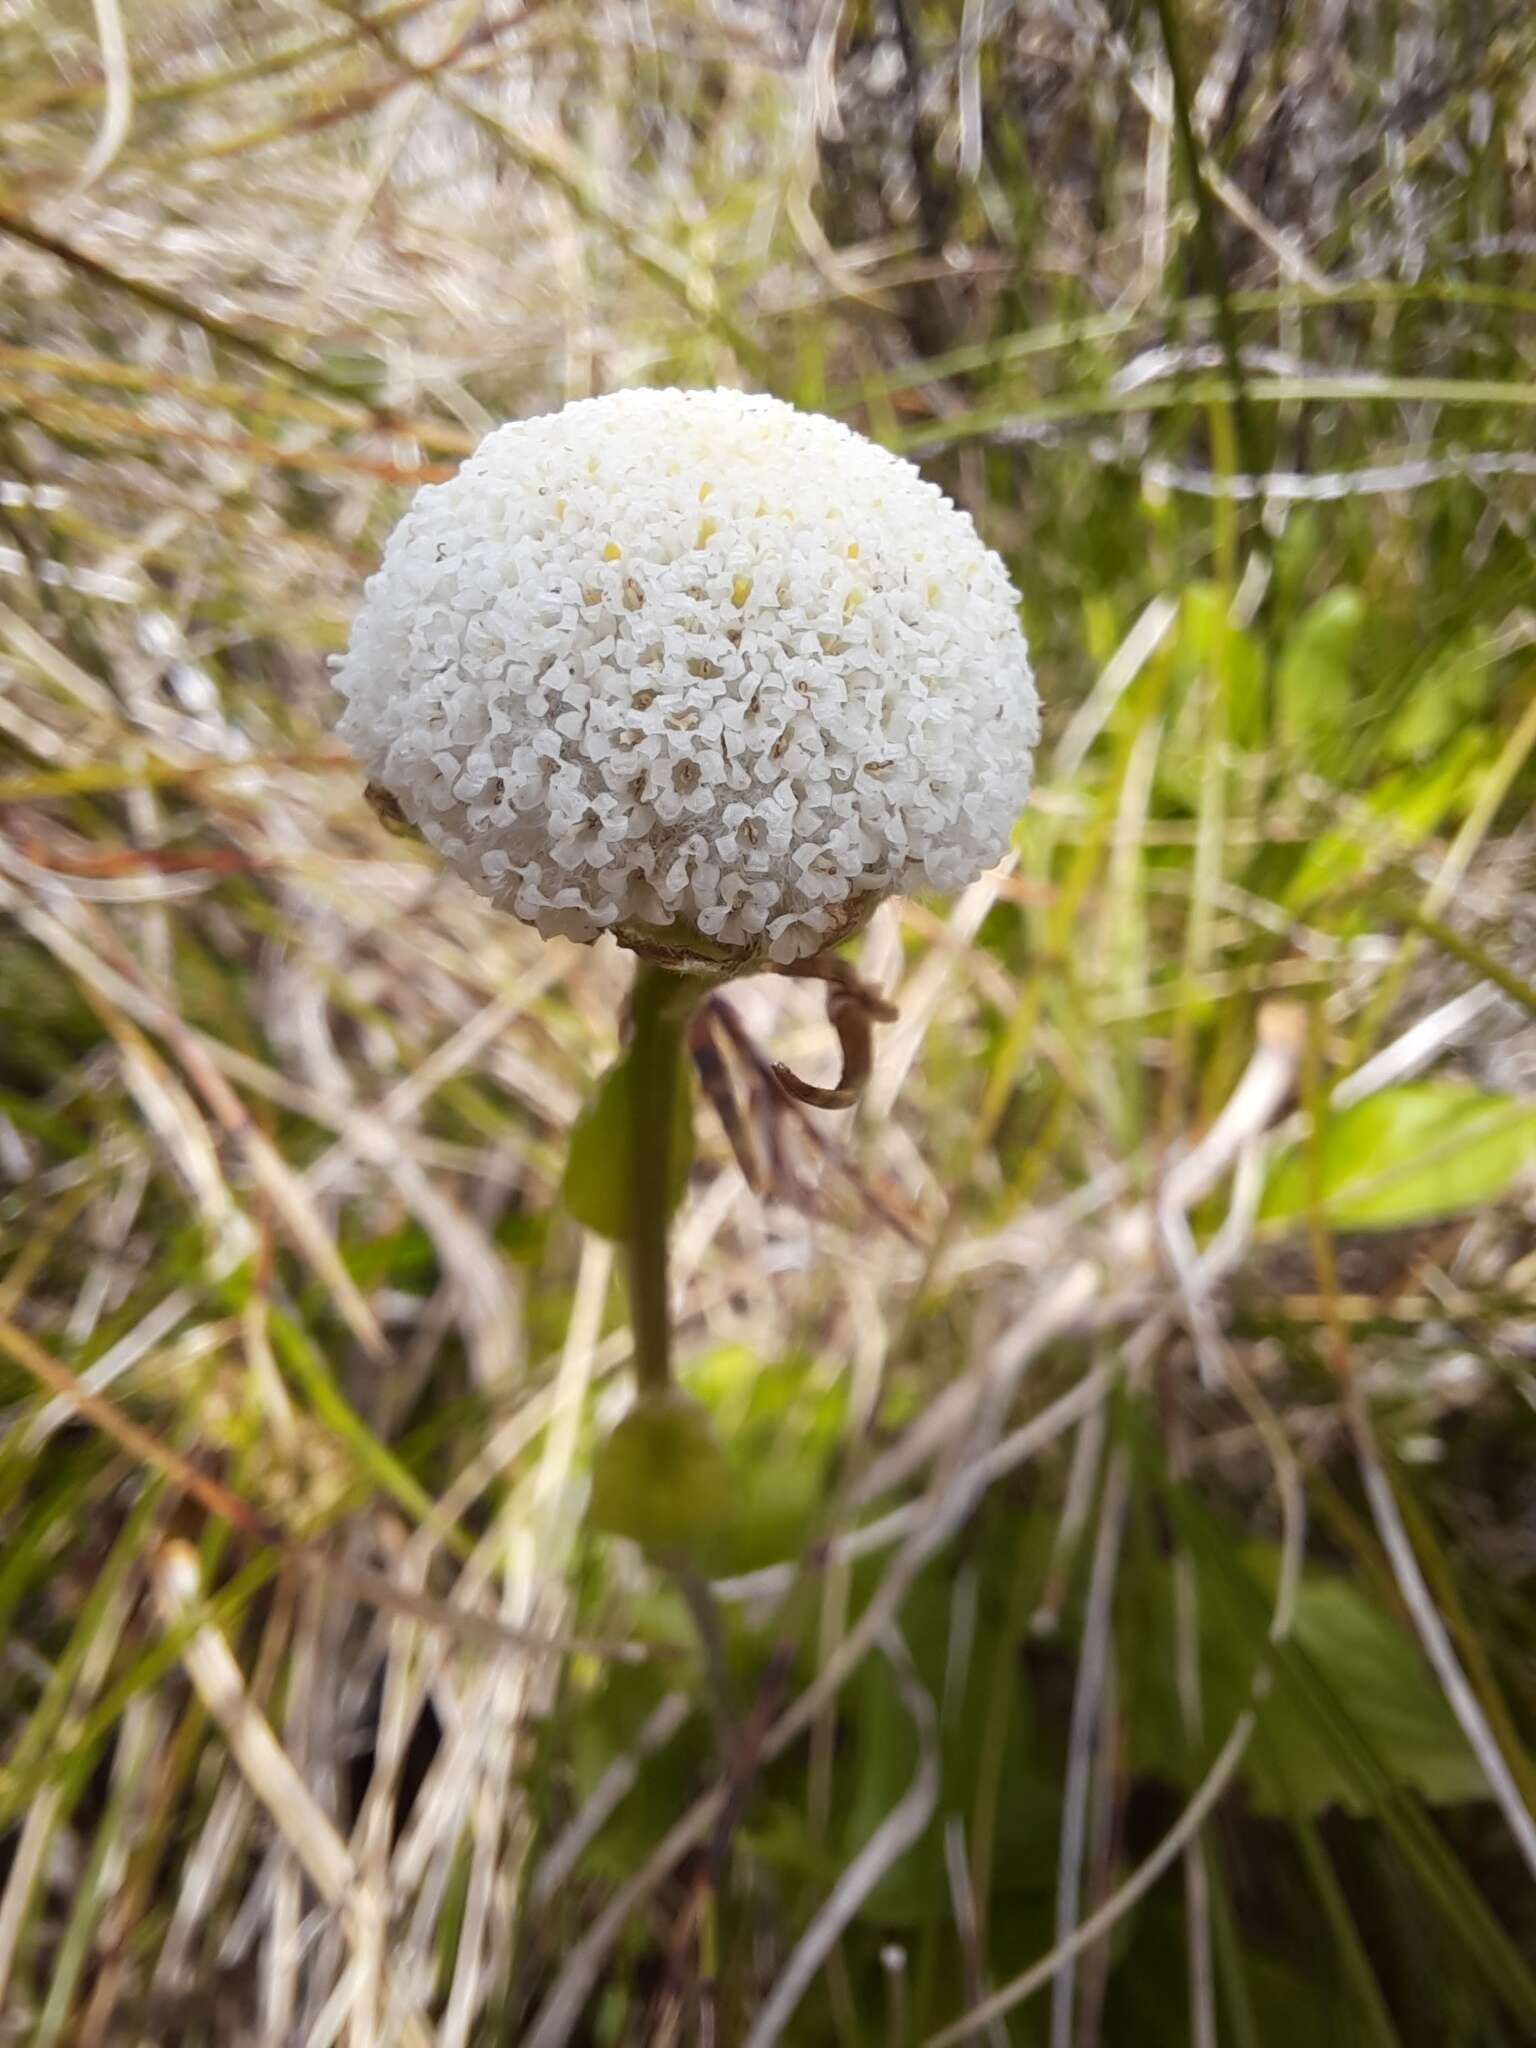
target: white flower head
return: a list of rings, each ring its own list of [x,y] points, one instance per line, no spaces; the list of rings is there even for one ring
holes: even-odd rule
[[[792,963],[835,943],[890,892],[960,887],[1002,855],[1028,790],[1039,712],[1013,585],[970,519],[912,467],[836,421],[741,392],[635,389],[492,432],[451,481],[422,489],[390,538],[334,680],[347,705],[339,727],[375,783],[474,888],[543,932],[585,940],[612,930],[629,944],[735,963]]]

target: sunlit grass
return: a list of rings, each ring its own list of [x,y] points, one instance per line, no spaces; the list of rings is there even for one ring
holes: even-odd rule
[[[544,6],[501,17],[453,4],[158,6],[97,8],[12,7],[0,37],[0,2039],[34,2043],[838,2041],[1518,2043],[1536,2026],[1536,1632],[1530,1523],[1535,921],[1529,906],[1536,711],[1529,29],[1383,11],[1177,12],[1231,327],[1206,289],[1155,21],[932,3],[822,11]],[[569,1131],[613,1051],[626,964],[499,920],[379,827],[333,742],[326,666],[405,494],[450,467],[488,423],[627,382],[720,380],[835,411],[923,461],[1010,561],[1049,709],[1039,786],[1010,863],[953,903],[882,911],[857,954],[897,1002],[864,1111],[793,1162],[822,1192],[815,1216],[749,1194],[707,1110],[676,1247],[678,1355],[727,1442],[737,1512],[715,1572],[728,1635],[712,1675],[674,1588],[584,1526],[590,1446],[625,1401],[630,1335],[609,1255],[558,1203]],[[797,1069],[832,1060],[813,1001],[755,982],[730,999]]]

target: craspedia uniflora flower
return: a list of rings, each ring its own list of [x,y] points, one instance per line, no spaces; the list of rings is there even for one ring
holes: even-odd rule
[[[836,421],[741,392],[638,389],[588,401],[490,433],[451,481],[422,489],[390,539],[335,677],[347,706],[339,727],[375,782],[473,888],[547,934],[589,940],[608,930],[641,949],[738,965],[796,962],[837,942],[891,892],[958,888],[1000,857],[1027,794],[1039,712],[1014,587],[965,514],[911,466]]]

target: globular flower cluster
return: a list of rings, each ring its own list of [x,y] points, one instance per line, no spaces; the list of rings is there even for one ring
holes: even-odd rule
[[[957,888],[1000,857],[1027,794],[1039,713],[1013,586],[966,516],[912,467],[835,421],[737,391],[637,390],[588,401],[492,432],[450,482],[422,489],[390,539],[335,677],[347,705],[339,728],[378,785],[473,887],[547,934],[588,940],[603,932],[735,960],[789,963],[834,944],[891,891]]]

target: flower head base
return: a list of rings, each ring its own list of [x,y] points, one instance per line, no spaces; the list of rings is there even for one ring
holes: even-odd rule
[[[957,888],[1001,856],[1027,793],[1039,714],[1013,587],[967,517],[910,466],[835,421],[734,391],[628,390],[493,432],[450,482],[422,490],[391,537],[335,678],[347,705],[339,728],[382,791],[473,887],[547,934],[589,940],[608,930],[641,950],[723,971],[808,958],[837,942],[892,891]]]

